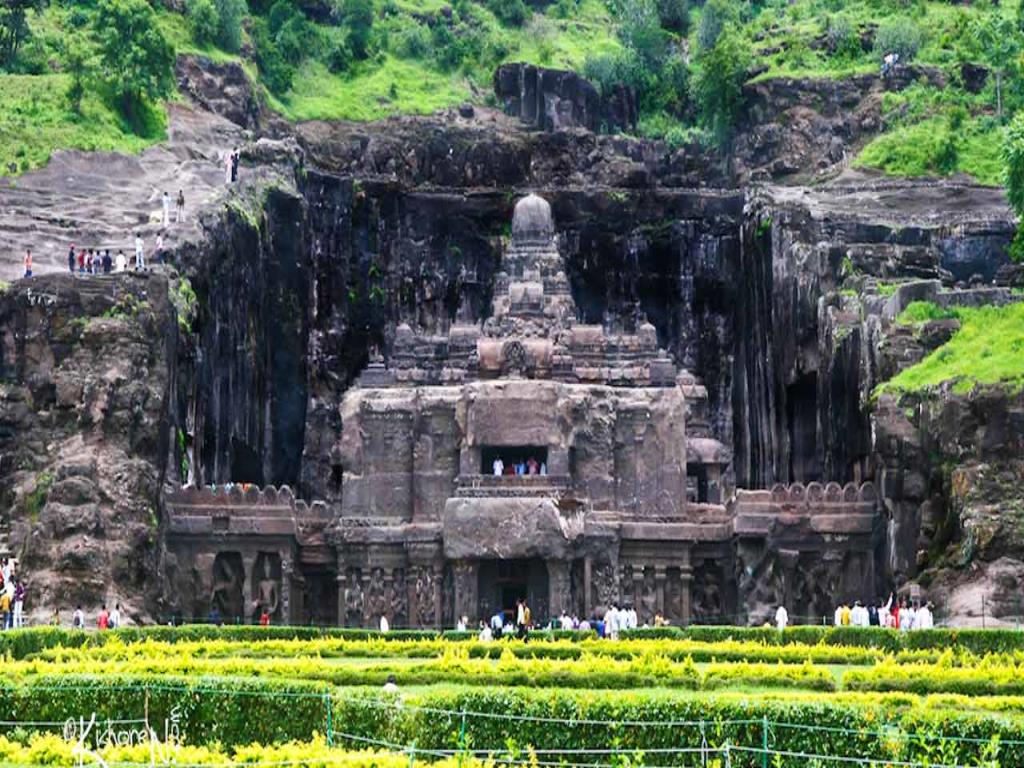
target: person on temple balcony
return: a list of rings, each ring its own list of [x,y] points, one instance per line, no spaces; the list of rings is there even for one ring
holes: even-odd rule
[[[545,462],[541,462],[540,467],[540,474],[541,476],[545,476],[548,474],[547,467]]]
[[[505,468],[503,460],[499,457],[495,457],[492,467],[494,476],[500,476],[504,474]]]
[[[539,465],[535,458],[531,456],[526,462],[527,472],[528,475],[537,475],[539,471]]]

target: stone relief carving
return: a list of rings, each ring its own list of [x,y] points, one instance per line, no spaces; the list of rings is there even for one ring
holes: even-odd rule
[[[236,552],[225,552],[217,555],[213,565],[213,570],[210,606],[218,611],[222,619],[244,618],[243,592],[244,569],[240,554]]]
[[[359,569],[352,568],[348,570],[344,591],[345,619],[346,626],[361,626],[363,622],[364,606],[364,595],[361,583],[361,573]]]
[[[404,627],[408,625],[408,590],[406,578],[406,573],[404,569],[396,569],[394,573],[393,580],[391,587],[391,607],[392,623],[398,627]]]
[[[430,566],[422,566],[415,569],[415,579],[414,583],[417,625],[425,627],[434,626],[437,622],[434,600],[435,577],[433,570]]]

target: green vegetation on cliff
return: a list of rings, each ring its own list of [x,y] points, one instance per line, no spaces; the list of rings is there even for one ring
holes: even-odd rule
[[[22,171],[41,165],[56,147],[135,150],[164,136],[158,101],[172,96],[169,53],[201,53],[217,60],[239,60],[258,85],[268,105],[290,119],[375,119],[394,114],[427,113],[465,101],[485,103],[491,99],[493,71],[499,64],[516,61],[580,71],[604,92],[622,82],[636,88],[640,112],[639,133],[680,143],[694,138],[726,144],[743,114],[739,88],[745,80],[785,77],[839,78],[878,71],[885,53],[900,52],[901,63],[929,67],[927,80],[900,93],[884,93],[878,112],[882,134],[865,147],[855,162],[896,175],[944,175],[963,171],[986,183],[1000,182],[999,134],[1005,121],[1024,104],[1020,65],[1024,39],[1018,2],[959,5],[937,0],[527,0],[189,0],[173,4],[144,0],[30,0],[19,17],[4,17],[17,42],[0,51],[0,129],[4,170]],[[963,64],[983,66],[966,83]]]
[[[1001,307],[959,308],[950,311],[922,302],[914,302],[897,321],[915,323],[955,315],[961,322],[960,328],[951,339],[915,365],[904,370],[895,377],[877,388],[876,393],[924,390],[944,383],[955,382],[955,390],[966,393],[977,385],[998,384],[1015,389],[1024,388],[1024,302]]]

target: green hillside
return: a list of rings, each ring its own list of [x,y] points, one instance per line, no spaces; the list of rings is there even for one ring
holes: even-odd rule
[[[1000,181],[998,150],[1001,126],[1024,100],[1019,68],[1024,45],[1016,2],[964,4],[916,0],[707,0],[529,0],[184,0],[180,3],[140,0],[17,0],[4,4],[14,9],[0,18],[7,43],[0,50],[0,164],[19,173],[44,163],[55,148],[136,150],[162,137],[165,122],[156,103],[175,97],[167,68],[173,54],[192,52],[241,61],[261,89],[268,104],[288,119],[376,119],[387,115],[427,113],[465,101],[488,103],[494,69],[503,62],[520,61],[581,71],[602,89],[623,81],[637,89],[641,113],[639,132],[676,142],[695,137],[710,141],[727,142],[739,113],[738,87],[748,77],[842,77],[878,70],[884,52],[900,51],[903,62],[940,67],[949,80],[946,89],[923,84],[885,98],[881,108],[887,131],[864,149],[856,163],[900,175],[968,173],[989,184]],[[959,75],[963,62],[976,62],[997,72],[978,93],[968,93]],[[138,87],[131,95],[120,91],[125,71]],[[109,32],[123,16],[132,19],[115,36]],[[65,96],[76,83],[81,103]]]

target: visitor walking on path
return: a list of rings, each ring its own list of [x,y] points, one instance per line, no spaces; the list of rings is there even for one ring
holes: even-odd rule
[[[24,277],[28,278],[32,276],[33,263],[33,259],[31,249],[27,249],[24,259]]]
[[[79,604],[73,614],[72,627],[74,628],[81,629],[85,629],[85,623],[84,612]]]
[[[142,270],[145,268],[144,249],[143,241],[140,233],[136,233],[135,240],[135,266],[136,270]]]
[[[176,201],[175,223],[185,223],[185,199],[183,194],[183,190],[179,190]]]
[[[120,627],[121,623],[121,613],[120,604],[116,602],[114,610],[109,614],[109,625],[110,629],[116,629]]]
[[[105,605],[103,605],[100,613],[97,619],[97,626],[100,631],[109,629],[109,613]]]

